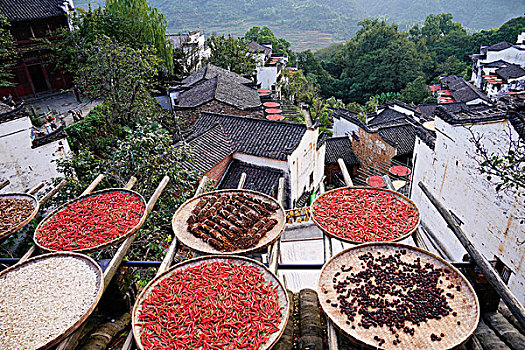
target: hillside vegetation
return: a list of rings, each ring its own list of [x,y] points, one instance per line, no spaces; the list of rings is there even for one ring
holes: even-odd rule
[[[319,36],[323,32],[334,36],[322,39],[324,46],[331,41],[338,41],[350,39],[359,28],[358,21],[371,17],[379,17],[390,23],[397,23],[401,29],[407,29],[416,23],[423,23],[428,14],[450,13],[470,31],[475,31],[499,26],[510,18],[521,15],[525,12],[525,2],[513,0],[343,0],[179,0],[149,0],[150,4],[163,12],[168,21],[168,30],[174,32],[199,29],[209,32],[241,34],[254,25],[268,25],[279,35],[292,42],[292,48],[299,50],[308,48],[317,49],[322,47],[315,36],[315,30]],[[86,8],[90,2],[92,6],[103,4],[105,0],[75,0],[75,6]],[[301,37],[302,31],[310,31],[307,38]]]

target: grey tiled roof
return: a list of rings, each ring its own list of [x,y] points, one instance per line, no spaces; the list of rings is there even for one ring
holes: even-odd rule
[[[304,124],[282,123],[244,117],[231,116],[208,113],[202,113],[195,123],[194,127],[193,134],[199,134],[209,129],[210,125],[220,124],[230,140],[234,152],[238,152],[256,156],[280,160],[287,160],[287,156],[291,154],[297,147],[304,135],[307,129]]]
[[[250,84],[251,81],[238,74],[225,69],[219,67],[209,63],[207,65],[195,72],[189,76],[182,80],[183,87],[189,87],[203,80],[208,80],[219,76],[228,80],[240,84]]]
[[[280,178],[284,176],[284,172],[278,169],[267,167],[258,166],[242,162],[238,160],[233,160],[219,185],[219,189],[236,189],[243,172],[247,175],[243,189],[251,190],[263,193],[273,197],[277,189]]]
[[[379,125],[383,124],[390,123],[401,120],[404,120],[407,116],[406,114],[399,112],[387,107],[387,108],[378,114],[373,119],[368,122],[368,126],[373,127],[379,126]]]
[[[459,77],[455,76],[449,76],[441,79],[442,84],[447,87],[450,91],[453,97],[456,102],[469,102],[477,99],[481,99],[485,101],[489,101],[488,96],[476,87],[470,83]]]
[[[483,63],[482,66],[485,67],[498,67],[503,66],[509,64],[505,61],[501,60],[496,60],[498,61],[495,61],[487,63]]]
[[[491,45],[488,47],[487,48],[488,51],[500,51],[508,48],[513,46],[513,45],[505,41],[504,41],[502,42],[501,42]]]
[[[60,6],[60,1],[56,0],[0,0],[0,13],[6,16],[9,22],[13,22],[47,18],[66,15],[66,12]]]
[[[422,119],[424,121],[434,120],[434,113],[437,107],[441,107],[447,111],[453,113],[473,111],[481,110],[490,108],[484,105],[468,105],[464,102],[452,102],[454,103],[440,104],[425,104],[418,106],[421,113]]]
[[[407,124],[395,126],[382,128],[379,131],[380,136],[386,141],[395,147],[397,151],[396,155],[408,155],[413,153],[415,143],[416,131],[414,126]]]
[[[258,43],[254,41],[253,41],[248,44],[248,49],[253,52],[263,52],[267,55],[269,55],[270,54],[272,50],[269,48]]]
[[[233,151],[230,142],[220,124],[216,124],[202,133],[194,136],[190,139],[186,141],[192,153],[192,161],[183,162],[183,166],[197,171],[199,175],[204,174],[210,170],[216,165],[230,155]]]
[[[500,68],[495,71],[495,73],[504,79],[508,80],[509,79],[519,78],[520,77],[525,76],[525,70],[518,65],[513,64],[509,64],[508,66]]]
[[[351,140],[347,137],[340,137],[336,138],[330,138],[326,140],[326,147],[325,164],[332,164],[337,163],[338,158],[342,158],[345,163],[348,167],[354,165],[359,165],[360,163],[357,157],[353,151],[352,146]]]

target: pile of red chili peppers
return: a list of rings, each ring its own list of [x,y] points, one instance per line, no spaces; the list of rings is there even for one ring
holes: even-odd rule
[[[317,222],[327,231],[339,237],[358,242],[373,242],[392,241],[410,232],[417,224],[419,217],[418,211],[412,204],[401,201],[395,194],[379,190],[355,188],[357,189],[343,189],[330,192],[323,195],[313,204],[313,215]]]
[[[154,286],[153,291],[142,303],[138,318],[141,326],[141,342],[146,350],[193,349],[249,350],[255,350],[267,342],[271,334],[278,331],[282,313],[278,300],[277,287],[266,281],[263,275],[257,267],[226,262],[210,262],[177,271]]]
[[[71,204],[58,212],[45,223],[37,233],[36,240],[40,245],[53,250],[76,250],[92,248],[114,240],[125,235],[138,224],[145,211],[145,206],[139,196],[129,193],[114,191],[91,196]]]

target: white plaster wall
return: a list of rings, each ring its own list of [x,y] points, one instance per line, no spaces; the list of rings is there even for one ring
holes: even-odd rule
[[[343,118],[334,118],[333,129],[333,137],[337,137],[348,136],[352,134],[352,132],[358,132],[358,126],[355,124]]]
[[[418,139],[415,146],[414,157],[415,166],[413,176],[414,181],[411,197],[421,211],[422,220],[443,243],[456,261],[460,261],[465,252],[462,246],[436,210],[417,185],[421,180],[437,198],[463,222],[461,227],[476,247],[487,259],[492,260],[496,256],[513,271],[509,284],[510,288],[521,302],[525,302],[525,225],[520,224],[518,218],[525,217],[524,197],[518,198],[516,192],[496,193],[495,186],[479,173],[474,156],[475,152],[473,144],[469,141],[471,134],[464,126],[452,126],[436,117],[435,125],[437,133],[435,153]],[[510,129],[517,136],[507,121],[487,124],[479,124],[471,127],[474,133],[484,135],[484,143],[487,150],[494,151],[504,148]]]
[[[269,67],[257,67],[257,83],[260,83],[262,89],[270,89],[271,91],[272,86],[276,83],[278,75],[278,70],[277,66],[273,66]]]
[[[392,107],[391,108],[396,111],[400,113],[406,114],[407,115],[414,116],[415,114],[415,112],[411,110],[399,105],[395,103],[394,103]]]
[[[514,47],[510,47],[506,49],[499,51],[487,51],[486,59],[483,60],[481,64],[492,62],[499,60],[503,60],[510,63],[517,64],[524,66],[525,64],[525,50],[520,50]]]
[[[56,164],[53,160],[62,159],[71,152],[69,146],[65,139],[59,140],[42,146],[35,149],[31,148],[30,130],[32,126],[29,117],[25,117],[0,124],[0,179],[9,179],[11,183],[8,188],[10,192],[23,192],[43,181],[60,176],[56,168]]]
[[[242,153],[237,152],[233,154],[233,159],[236,159],[240,161],[258,166],[269,167],[274,168],[288,172],[288,165],[286,161],[282,161],[268,158],[259,157]]]
[[[316,148],[318,135],[318,129],[308,129],[305,134],[299,145],[289,157],[288,162],[290,170],[290,180],[292,205],[294,200],[298,199],[304,192],[306,190],[311,190],[317,186],[321,180],[324,172],[324,153],[320,148],[319,152]],[[310,174],[314,173],[313,183],[310,185]]]

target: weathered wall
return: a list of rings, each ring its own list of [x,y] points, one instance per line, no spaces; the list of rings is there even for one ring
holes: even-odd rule
[[[181,109],[177,110],[174,106],[174,112],[177,117],[179,117],[182,131],[186,131],[190,129],[198,118],[202,112],[214,113],[219,114],[238,116],[244,116],[256,118],[261,119],[264,117],[262,110],[251,111],[247,111],[241,110],[222,102],[214,100],[195,108],[187,109]]]
[[[358,132],[359,127],[355,124],[343,118],[334,118],[333,129],[333,137],[339,137],[348,136],[352,134],[352,132]]]
[[[30,130],[31,124],[29,117],[23,117],[18,119],[0,124],[0,179],[8,179],[12,182],[9,186],[9,191],[14,191],[23,192],[43,181],[60,176],[56,168],[56,164],[53,160],[62,159],[71,152],[66,139],[55,141],[34,149],[31,148]]]
[[[413,161],[415,163],[413,177],[414,182],[411,197],[421,211],[422,220],[434,234],[438,236],[456,261],[460,261],[465,251],[457,239],[417,185],[419,181],[423,182],[436,197],[462,222],[461,226],[474,245],[487,259],[491,260],[497,257],[513,271],[508,285],[521,302],[525,302],[525,225],[519,223],[519,218],[525,218],[524,197],[519,198],[515,192],[496,193],[494,184],[488,181],[486,177],[480,174],[474,156],[476,150],[470,141],[471,135],[468,129],[462,126],[452,126],[437,118],[435,124],[437,138],[434,152],[418,139],[416,142]],[[484,146],[490,151],[502,150],[508,141],[507,132],[512,131],[517,136],[513,128],[506,121],[493,123],[475,125],[471,127],[474,133],[484,135]]]
[[[391,160],[396,154],[396,149],[387,143],[380,137],[379,133],[369,133],[359,127],[358,135],[359,141],[352,137],[350,138],[352,142],[352,149],[359,160],[363,168],[373,167],[380,163],[385,163],[390,164]]]
[[[280,72],[276,64],[272,66],[266,67],[265,66],[257,67],[257,83],[260,84],[260,88],[267,89],[271,90],[273,85],[277,82],[277,78]]]
[[[217,185],[220,181],[224,175],[228,167],[228,166],[233,158],[232,155],[229,155],[220,162],[218,163],[211,169],[205,174],[213,183],[215,185]]]

